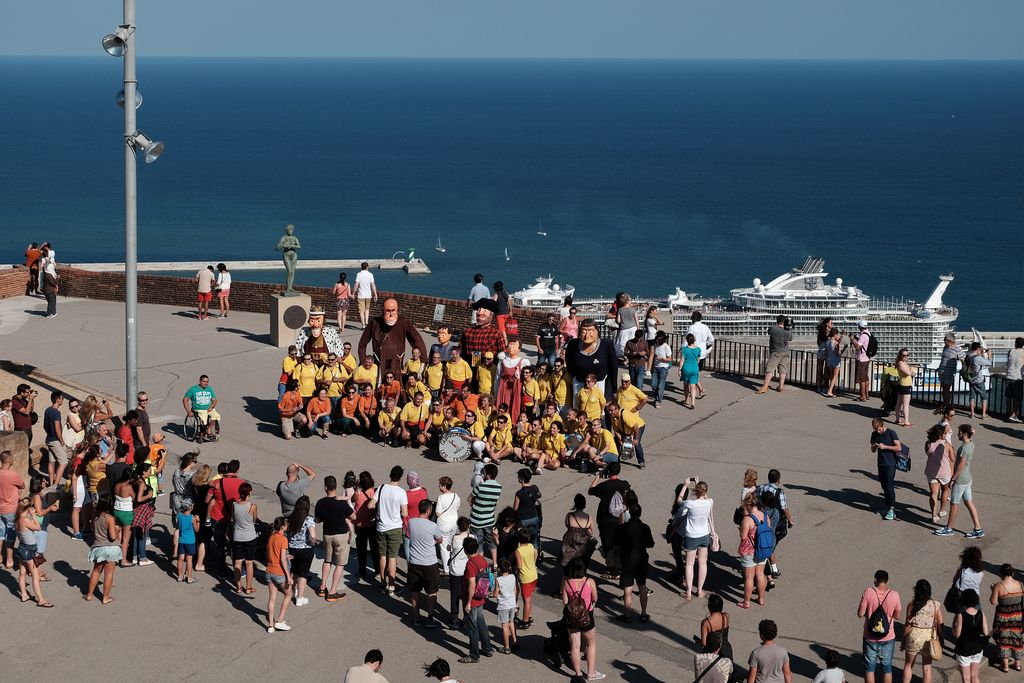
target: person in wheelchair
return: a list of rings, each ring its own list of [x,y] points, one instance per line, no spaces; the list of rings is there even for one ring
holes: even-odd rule
[[[205,374],[200,376],[198,383],[190,388],[183,397],[183,405],[186,411],[186,437],[190,436],[189,432],[194,428],[195,432],[194,440],[201,444],[204,440],[212,441],[217,439],[220,429],[220,416],[216,409],[217,402],[216,395],[209,382],[209,377]],[[196,421],[194,426],[189,424],[189,417]]]

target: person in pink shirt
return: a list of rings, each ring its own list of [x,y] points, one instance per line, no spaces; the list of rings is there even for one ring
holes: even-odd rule
[[[863,642],[863,652],[866,683],[875,683],[875,670],[880,668],[884,683],[892,683],[892,661],[895,643],[894,624],[900,616],[902,607],[899,594],[888,586],[889,576],[885,570],[877,570],[874,575],[874,585],[863,592],[858,609],[858,616],[865,620]],[[876,612],[880,606],[885,616],[884,621]]]
[[[18,511],[18,502],[25,485],[23,478],[13,470],[13,455],[9,450],[0,451],[0,546],[2,544],[4,565],[8,570],[13,568],[13,552],[16,535],[15,525]]]

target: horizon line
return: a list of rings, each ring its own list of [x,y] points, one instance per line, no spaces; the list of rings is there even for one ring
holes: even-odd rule
[[[310,60],[395,61],[591,61],[706,62],[993,62],[1024,63],[1024,56],[1018,57],[719,57],[669,57],[637,56],[628,57],[576,56],[405,56],[310,55],[197,55],[147,54],[141,58],[178,59],[199,59],[276,60],[287,61]],[[51,54],[43,55],[21,54],[0,54],[0,59],[16,58],[21,59],[105,59],[104,54]]]

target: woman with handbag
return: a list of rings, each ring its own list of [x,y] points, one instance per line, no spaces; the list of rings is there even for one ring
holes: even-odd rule
[[[922,680],[926,683],[932,683],[932,662],[939,659],[942,653],[942,645],[941,636],[943,624],[943,614],[941,605],[933,599],[930,583],[923,578],[916,582],[914,589],[914,596],[907,608],[907,616],[901,648],[905,654],[905,664],[903,670],[903,683],[911,683],[913,676],[913,665],[920,654],[922,664]]]
[[[927,431],[927,441],[924,448],[928,459],[925,468],[925,476],[929,486],[930,496],[929,501],[933,524],[938,524],[942,518],[947,516],[946,508],[950,495],[950,483],[952,478],[953,448],[944,438],[944,427],[940,425],[935,425]]]
[[[36,564],[37,552],[37,533],[41,528],[34,511],[30,497],[25,497],[19,501],[15,529],[19,541],[19,545],[16,552],[19,562],[18,586],[20,591],[21,602],[27,602],[33,598],[27,593],[26,581],[29,577],[35,594],[35,602],[38,607],[52,608],[53,604],[47,601],[43,595],[41,589],[42,573],[40,568],[41,562]]]
[[[597,541],[594,535],[594,525],[593,518],[585,512],[586,498],[581,494],[575,494],[573,508],[566,514],[565,521],[566,531],[563,536],[561,551],[561,567],[566,568],[572,560],[579,557],[583,562],[585,568],[588,564],[597,545]]]

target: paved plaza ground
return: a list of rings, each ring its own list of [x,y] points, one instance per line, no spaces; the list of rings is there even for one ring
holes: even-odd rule
[[[652,554],[651,622],[626,626],[613,619],[622,610],[620,590],[599,580],[598,668],[615,681],[692,681],[693,636],[707,610],[700,599],[686,604],[669,580],[670,546],[661,538],[676,483],[696,474],[708,482],[724,551],[713,555],[707,590],[722,593],[732,620],[731,637],[738,663],[757,645],[757,621],[768,617],[779,623],[780,643],[789,650],[796,681],[814,677],[826,647],[841,651],[848,680],[860,679],[861,622],[855,615],[859,597],[877,568],[887,569],[906,603],[918,578],[929,578],[939,600],[953,577],[964,537],[934,538],[928,512],[921,446],[933,415],[917,408],[911,416],[917,427],[900,436],[913,447],[914,472],[898,476],[897,521],[883,522],[868,435],[877,404],[825,399],[805,389],[755,396],[751,379],[722,375],[703,378],[709,395],[693,411],[684,409],[675,390],[661,409],[645,408],[647,470],[625,466],[623,476],[636,488],[657,542]],[[469,682],[564,681],[568,670],[553,670],[541,657],[546,622],[559,616],[561,605],[551,596],[561,572],[544,564],[533,629],[522,633],[519,655],[498,655],[474,665],[455,665],[468,644],[460,632],[412,630],[406,603],[365,584],[348,589],[348,599],[331,605],[317,600],[288,612],[291,633],[265,633],[266,589],[246,599],[204,574],[194,586],[179,585],[168,574],[168,501],[161,497],[154,533],[154,567],[116,570],[113,606],[80,599],[89,566],[85,544],[53,529],[47,553],[52,580],[44,589],[56,608],[43,611],[17,601],[16,577],[0,569],[0,663],[4,679],[268,680],[282,677],[336,681],[372,647],[384,650],[384,674],[393,682],[423,679],[418,666],[441,655],[454,665],[454,675]],[[412,450],[385,449],[359,437],[282,441],[276,425],[276,384],[283,351],[268,345],[266,316],[236,312],[227,319],[196,320],[192,312],[145,304],[139,308],[140,387],[149,392],[154,429],[164,429],[173,455],[190,449],[180,437],[183,392],[203,373],[210,374],[223,417],[224,439],[202,447],[201,460],[212,464],[238,457],[265,519],[278,510],[274,487],[289,462],[300,461],[324,475],[369,469],[380,484],[394,463],[417,471],[433,496],[438,476],[449,475],[465,500],[473,464],[450,464]],[[54,375],[116,395],[123,394],[123,306],[106,301],[60,300],[59,318],[43,319],[38,299],[17,298],[0,301],[0,357],[32,364]],[[985,603],[993,572],[1002,562],[1023,563],[1020,512],[1024,505],[1024,431],[993,419],[977,424],[974,495],[988,536],[980,540],[986,562]],[[781,578],[766,607],[737,608],[742,588],[732,516],[746,467],[756,467],[764,481],[770,467],[781,469],[796,525],[780,549]],[[585,492],[591,478],[563,470],[535,479],[543,492],[545,523],[542,533],[548,555],[557,552],[564,514],[576,492]],[[512,500],[516,466],[502,466],[503,504]],[[959,680],[947,651],[935,680]],[[982,680],[1009,681],[1011,676],[985,668]],[[323,490],[316,484],[309,491],[315,502]],[[964,510],[957,526],[971,527]],[[447,605],[447,591],[442,588],[438,604]]]

